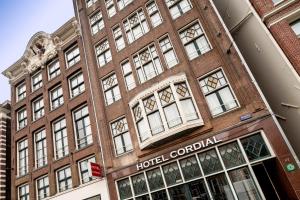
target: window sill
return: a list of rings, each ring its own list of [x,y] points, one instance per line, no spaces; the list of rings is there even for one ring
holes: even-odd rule
[[[190,121],[173,128],[167,131],[163,132],[148,139],[143,142],[140,143],[140,146],[141,150],[151,148],[151,147],[159,145],[167,140],[175,139],[172,137],[174,136],[178,136],[178,134],[187,132],[188,131],[194,128],[199,127],[204,125],[204,123],[202,119],[195,119],[197,120]]]

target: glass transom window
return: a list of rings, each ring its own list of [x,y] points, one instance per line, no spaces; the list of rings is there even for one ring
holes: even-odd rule
[[[156,86],[144,92],[148,94],[152,91],[152,95],[142,98],[135,99],[130,102],[132,110],[133,117],[135,121],[141,147],[143,148],[145,144],[149,142],[149,144],[156,141],[156,139],[162,139],[176,133],[177,128],[187,127],[186,129],[196,126],[204,125],[197,108],[186,80],[179,81],[169,82],[166,80],[159,84],[164,86],[163,90],[161,86]]]
[[[190,60],[191,60],[211,50],[211,48],[207,38],[199,22],[197,20],[196,22],[191,25],[190,25],[182,30],[180,30],[179,34],[182,42],[185,48],[187,54]]]
[[[205,77],[200,80],[200,84],[202,91],[204,94],[212,115],[215,116],[238,107],[238,103],[236,99],[222,70],[219,70]]]

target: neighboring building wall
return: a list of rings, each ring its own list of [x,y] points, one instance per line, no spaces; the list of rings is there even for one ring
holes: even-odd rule
[[[10,102],[6,102],[0,105],[0,199],[3,200],[9,200],[10,198],[10,190],[11,180],[10,182],[11,166],[10,162],[11,151],[10,147],[11,137],[10,124],[11,126],[10,109]]]
[[[274,25],[274,28],[281,23],[285,24],[277,34],[282,35],[279,37],[283,38],[282,34],[286,34],[285,43],[282,49],[280,47],[266,27],[248,0],[213,0],[213,1],[242,54],[250,68],[254,76],[267,100],[278,119],[291,145],[298,157],[297,159],[299,163],[300,148],[298,144],[300,140],[300,135],[297,133],[300,128],[299,102],[300,96],[299,90],[300,86],[300,79],[297,73],[298,64],[292,65],[288,58],[299,59],[299,54],[290,53],[289,51],[299,52],[299,41],[293,33],[287,27],[288,23],[284,20],[279,23]],[[271,10],[271,1],[257,1],[257,7],[261,8],[260,13],[265,13]],[[290,47],[288,52],[286,46]],[[288,3],[293,1],[283,1]],[[268,5],[267,7],[261,5]]]

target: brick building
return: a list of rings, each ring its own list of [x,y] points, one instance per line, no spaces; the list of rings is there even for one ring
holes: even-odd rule
[[[175,199],[297,199],[300,188],[299,177],[300,173],[293,155],[275,118],[271,113],[249,71],[232,42],[210,1],[182,0],[177,1],[115,0],[74,0],[76,19],[72,19],[52,34],[40,32],[32,37],[22,58],[6,70],[4,74],[11,79],[12,97],[12,177],[12,199],[147,199],[158,200]],[[89,162],[96,162],[102,166],[105,177],[101,179],[90,178],[87,168]]]
[[[11,137],[10,126],[11,124],[10,119],[11,121],[10,114],[10,103],[11,102],[7,101],[1,104],[0,105],[0,199],[2,200],[6,200],[10,199],[10,187],[7,187],[11,185],[10,176],[11,169],[10,166],[10,145]]]

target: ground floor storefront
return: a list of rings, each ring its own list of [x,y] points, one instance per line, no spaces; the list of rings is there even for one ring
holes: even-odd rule
[[[170,151],[139,162],[129,168],[123,169],[112,174],[110,183],[116,186],[110,189],[112,199],[132,200],[130,199],[143,200],[208,200],[212,199],[221,200],[230,200],[239,199],[243,200],[266,199],[274,200],[281,199],[297,199],[297,189],[299,186],[299,171],[280,134],[275,128],[266,125],[272,125],[272,121],[262,121],[260,125],[255,128],[257,130],[239,128],[189,143],[177,147]]]

